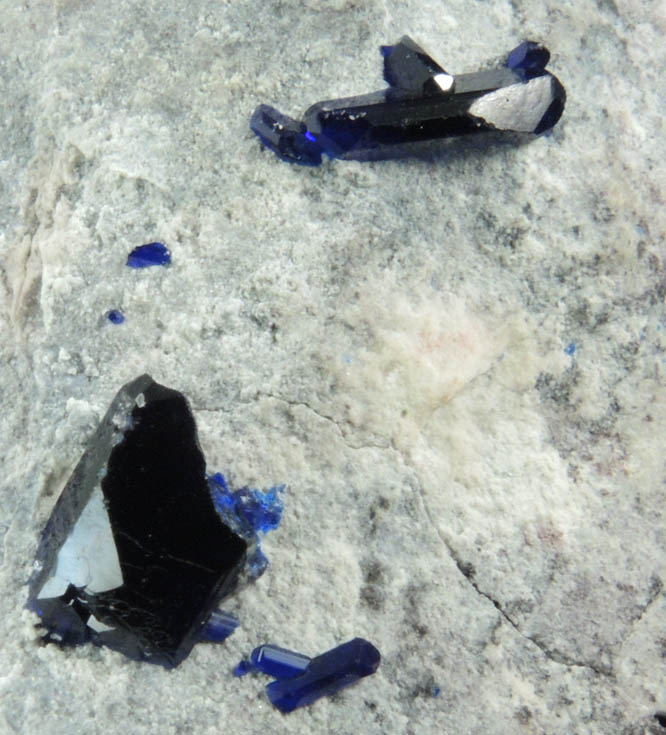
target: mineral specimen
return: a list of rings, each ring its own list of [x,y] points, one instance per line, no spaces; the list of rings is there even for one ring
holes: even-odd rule
[[[215,508],[205,472],[205,461],[198,443],[195,421],[183,394],[160,385],[145,374],[120,389],[60,496],[42,534],[29,587],[28,606],[40,616],[47,640],[65,644],[94,643],[108,646],[133,658],[172,667],[182,662],[198,639],[223,639],[235,626],[230,618],[211,616],[219,601],[232,591],[246,556],[249,542],[225,524]]]
[[[260,105],[252,116],[250,127],[265,145],[284,161],[308,165],[319,165],[323,152],[332,158],[365,158],[371,152],[386,152],[402,144],[469,134],[496,131],[539,134],[551,129],[558,121],[563,111],[566,97],[565,91],[558,79],[544,69],[550,57],[547,49],[537,43],[526,41],[508,54],[501,66],[477,72],[457,75],[449,74],[409,37],[404,36],[397,44],[380,48],[384,59],[384,77],[390,88],[360,96],[318,102],[310,107],[300,123],[267,105]]]

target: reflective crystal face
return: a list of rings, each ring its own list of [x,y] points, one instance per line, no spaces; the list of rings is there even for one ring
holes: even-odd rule
[[[245,557],[247,542],[224,524],[214,507],[205,473],[205,462],[198,444],[194,419],[182,394],[156,384],[149,376],[142,376],[120,390],[60,497],[41,537],[35,573],[30,581],[29,607],[39,614],[49,640],[74,644],[90,641],[109,646],[131,657],[174,667],[187,656],[220,599],[230,591]]]

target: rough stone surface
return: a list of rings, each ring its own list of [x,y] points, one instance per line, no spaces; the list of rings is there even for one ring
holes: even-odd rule
[[[2,115],[0,121],[0,366],[2,465],[0,480],[0,731],[95,734],[154,733],[282,732],[286,722],[265,698],[261,680],[224,674],[265,640],[312,655],[358,635],[378,645],[382,667],[359,686],[290,716],[288,732],[441,733],[651,734],[665,732],[652,714],[666,710],[665,475],[666,390],[664,96],[666,22],[658,4],[640,0],[478,2],[299,0],[114,3],[36,0],[29,4],[4,3],[0,27]],[[201,645],[172,673],[87,646],[66,652],[36,645],[35,615],[22,610],[37,539],[57,496],[118,386],[144,371],[191,399],[207,464],[252,487],[288,483],[283,526],[264,542],[272,566],[233,601],[241,626],[222,647]],[[422,43],[447,69],[474,70],[479,59],[498,57],[527,37],[551,49],[550,66],[569,91],[566,112],[552,134],[523,146],[467,139],[411,160],[293,167],[262,150],[247,122],[261,101],[298,115],[310,101],[382,87],[378,48],[405,33]],[[127,252],[152,240],[165,243],[174,257],[170,268],[128,269]],[[127,321],[117,328],[104,315],[121,308]]]

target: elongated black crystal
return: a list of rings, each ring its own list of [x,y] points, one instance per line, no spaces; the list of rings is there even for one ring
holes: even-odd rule
[[[231,591],[246,554],[247,542],[226,525],[214,509],[194,420],[184,395],[160,385],[145,375],[124,386],[116,396],[56,504],[39,543],[34,572],[29,582],[29,607],[39,615],[48,640],[68,644],[90,642],[108,646],[133,658],[172,667],[182,662],[198,639],[209,637],[205,627],[219,601]]]
[[[390,149],[406,143],[493,131],[539,134],[551,129],[561,117],[566,97],[563,85],[545,69],[550,55],[546,48],[534,42],[526,41],[508,54],[502,66],[473,73],[454,75],[448,73],[409,37],[404,36],[397,44],[380,48],[384,59],[384,76],[390,87],[370,94],[318,102],[305,111],[302,122],[289,117],[266,105],[259,106],[252,117],[250,127],[264,144],[284,161],[317,165],[323,152],[331,157],[350,158],[363,157],[364,153]]]

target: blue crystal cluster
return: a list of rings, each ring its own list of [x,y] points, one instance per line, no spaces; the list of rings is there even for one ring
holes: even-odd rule
[[[258,534],[264,534],[277,528],[280,524],[284,507],[281,497],[285,489],[285,485],[275,486],[266,491],[244,487],[234,490],[221,472],[208,477],[208,482],[214,505],[223,522],[248,542],[249,551],[247,564],[250,577],[256,580],[265,570],[269,562],[261,550],[261,538]]]
[[[233,672],[239,677],[253,670],[267,674],[276,680],[266,686],[267,695],[274,706],[285,713],[310,704],[324,696],[332,694],[357,682],[362,678],[375,673],[380,663],[380,655],[375,646],[361,638],[355,638],[312,659],[304,655],[273,645],[265,644],[254,649],[249,661],[241,661]]]
[[[410,38],[405,35],[397,44],[381,47],[387,89],[360,96],[317,102],[306,111],[300,122],[265,104],[258,107],[251,118],[250,127],[266,147],[284,161],[311,166],[320,165],[323,153],[332,158],[371,158],[370,153],[399,154],[398,145],[467,134],[495,131],[519,132],[539,134],[553,128],[563,112],[566,95],[561,83],[545,69],[550,56],[547,48],[527,40],[509,53],[502,67],[452,76]],[[494,94],[500,90],[507,93],[499,97]],[[523,95],[525,85],[531,92]],[[525,115],[524,105],[531,107]],[[512,114],[507,115],[507,104]]]

